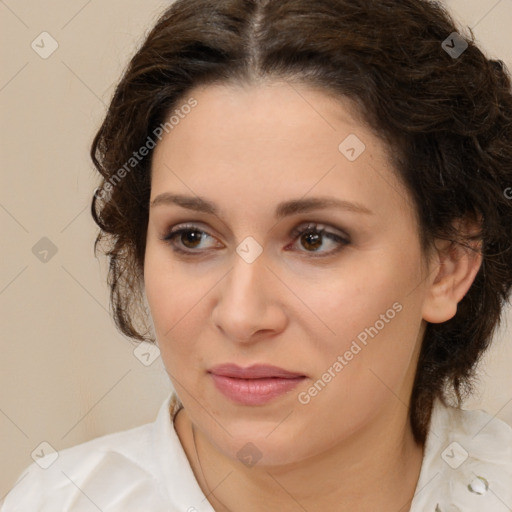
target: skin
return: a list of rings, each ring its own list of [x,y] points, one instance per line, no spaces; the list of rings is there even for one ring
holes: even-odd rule
[[[407,511],[416,488],[424,449],[414,442],[408,418],[408,407],[418,355],[426,322],[443,322],[455,315],[457,304],[473,283],[481,258],[441,241],[427,260],[421,251],[417,221],[411,198],[392,170],[388,151],[393,151],[360,119],[351,102],[304,85],[275,82],[249,86],[210,85],[189,91],[199,104],[159,142],[152,159],[151,202],[164,192],[200,196],[218,204],[218,214],[196,212],[161,202],[150,207],[144,275],[145,290],[164,364],[184,407],[175,419],[175,427],[198,482],[216,511],[247,512],[266,510],[299,511]],[[227,361],[244,367],[262,362],[307,375],[305,381],[293,390],[260,406],[236,405],[218,391],[206,370]],[[307,404],[299,403],[298,394],[307,391],[348,349],[361,332],[373,325],[397,302],[403,307]],[[276,204],[293,198],[328,196],[364,205],[372,214],[331,208],[274,219]],[[338,244],[323,235],[316,244],[306,237],[291,237],[292,228],[311,223],[349,239],[349,244]],[[203,256],[184,256],[173,252],[171,242],[163,240],[169,229],[187,223],[204,232],[203,238],[175,237],[174,245]],[[350,134],[355,134],[367,147],[355,161],[349,161],[337,147]],[[250,235],[264,251],[250,264],[235,250]],[[236,454],[249,441],[258,448],[261,458],[252,468],[241,463]],[[195,428],[199,464],[192,438],[192,424]],[[462,223],[460,229],[471,229],[471,225]]]

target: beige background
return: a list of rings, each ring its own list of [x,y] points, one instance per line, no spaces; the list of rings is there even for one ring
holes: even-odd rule
[[[98,181],[87,153],[125,63],[168,2],[153,0],[49,0],[44,2],[0,0],[1,66],[0,70],[1,150],[0,222],[2,237],[2,263],[0,277],[1,344],[0,423],[1,466],[0,471],[0,502],[25,467],[32,462],[31,454],[43,440],[59,450],[104,434],[125,429],[153,420],[160,404],[171,388],[159,357],[148,367],[133,355],[135,346],[118,334],[109,315],[105,260],[94,259],[92,247],[96,229],[89,212],[89,200]],[[503,59],[512,70],[512,0],[451,0],[446,3],[463,23],[475,28],[475,34],[489,55]],[[481,393],[467,406],[482,408],[512,424],[512,315],[509,309],[508,320],[496,337],[496,343],[482,364]],[[46,30],[60,45],[52,55],[43,60],[30,45]],[[40,238],[47,237],[58,251],[43,263],[32,248],[48,249]]]

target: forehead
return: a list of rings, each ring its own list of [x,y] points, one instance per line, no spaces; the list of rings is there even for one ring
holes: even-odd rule
[[[400,198],[409,202],[405,190],[392,171],[388,155],[389,148],[372,130],[363,123],[353,103],[345,98],[336,98],[312,87],[284,82],[249,86],[213,85],[194,88],[184,98],[194,98],[196,103],[162,139],[155,149],[152,165],[152,199],[160,192],[183,193],[221,199],[227,194],[233,202],[246,207],[253,203],[263,207],[265,200],[282,200],[310,195],[331,195],[361,203],[367,201],[383,203],[388,195],[388,202],[400,206]],[[173,110],[181,108],[178,103]]]

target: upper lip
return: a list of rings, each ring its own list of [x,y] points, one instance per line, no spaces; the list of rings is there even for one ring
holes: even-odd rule
[[[304,377],[303,374],[288,371],[276,366],[263,364],[257,364],[244,368],[232,363],[227,363],[215,366],[208,371],[211,373],[221,376],[244,379],[273,378],[283,378],[288,379],[300,377]]]

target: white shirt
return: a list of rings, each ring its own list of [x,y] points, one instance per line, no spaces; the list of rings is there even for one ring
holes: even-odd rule
[[[25,470],[5,500],[0,512],[142,512],[214,512],[198,484],[174,427],[173,420],[182,405],[174,392],[163,402],[155,422],[128,430],[100,437],[76,446],[43,456]],[[468,411],[445,406],[436,401],[418,483],[410,512],[510,512],[512,508],[512,427],[482,411]]]

